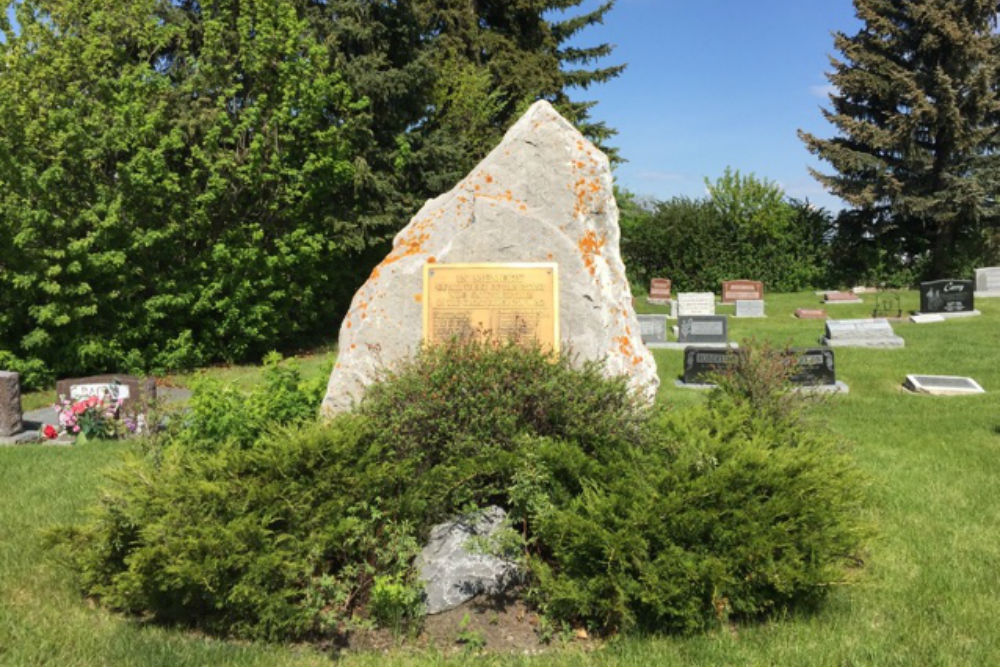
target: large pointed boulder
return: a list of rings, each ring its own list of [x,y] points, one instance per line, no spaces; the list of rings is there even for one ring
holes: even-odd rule
[[[416,352],[422,343],[423,266],[428,263],[546,262],[558,264],[560,345],[582,359],[605,359],[608,374],[628,374],[631,386],[651,401],[658,386],[655,362],[642,341],[619,249],[618,209],[613,194],[608,158],[543,100],[534,104],[504,136],[500,144],[452,190],[428,202],[395,238],[393,248],[356,293],[340,328],[338,356],[321,409],[326,416],[349,409],[382,369]]]

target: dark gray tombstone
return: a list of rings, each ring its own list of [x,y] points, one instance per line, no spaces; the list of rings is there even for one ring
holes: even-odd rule
[[[640,328],[641,340],[648,346],[655,346],[659,344],[667,342],[667,316],[659,314],[636,314]]]
[[[22,419],[21,399],[19,379],[19,373],[10,371],[0,371],[0,437],[12,436],[20,432],[23,426]]]
[[[920,283],[919,289],[920,295],[920,313],[958,313],[974,311],[974,291],[975,285],[972,280],[934,280]]]
[[[809,386],[836,385],[834,350],[826,348],[808,348],[795,351],[795,368],[789,379],[793,384]]]
[[[683,344],[694,343],[720,343],[724,344],[728,342],[728,317],[724,315],[695,315],[693,316],[679,316],[678,321],[678,342]]]
[[[688,347],[684,351],[683,383],[694,385],[708,383],[710,374],[717,372],[722,372],[737,361],[737,352],[730,349]]]
[[[144,381],[134,376],[122,374],[107,374],[80,378],[70,378],[56,381],[56,395],[75,401],[95,395],[111,401],[122,399],[122,408],[129,412],[137,409],[156,398],[155,382],[151,377]]]

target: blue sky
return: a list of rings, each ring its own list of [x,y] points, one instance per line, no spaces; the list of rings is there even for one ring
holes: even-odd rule
[[[616,168],[617,183],[635,193],[665,199],[676,195],[703,196],[705,176],[715,180],[727,165],[780,183],[788,194],[834,211],[844,207],[843,201],[825,192],[806,170],[809,165],[828,172],[829,166],[810,155],[795,134],[800,128],[824,137],[834,136],[834,128],[823,119],[819,107],[828,106],[826,73],[830,68],[828,56],[834,53],[832,31],[840,30],[851,34],[861,27],[848,0],[618,0],[602,24],[586,28],[573,39],[579,46],[610,42],[618,46],[602,64],[628,63],[619,78],[572,94],[573,99],[598,100],[590,115],[619,131],[610,142],[628,162]],[[599,5],[597,0],[586,0],[571,16]]]

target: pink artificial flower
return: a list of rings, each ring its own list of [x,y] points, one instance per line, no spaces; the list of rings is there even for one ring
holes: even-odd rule
[[[87,409],[89,407],[85,401],[80,401],[72,406],[73,413],[78,415],[84,413]]]
[[[74,433],[78,433],[80,430],[80,426],[78,425],[74,425],[72,428],[72,429]]]

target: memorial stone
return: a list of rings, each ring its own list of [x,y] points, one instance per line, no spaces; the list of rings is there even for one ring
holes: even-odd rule
[[[764,296],[763,283],[759,281],[743,280],[731,280],[722,283],[722,303],[733,303],[739,300],[763,300]]]
[[[678,318],[678,342],[683,344],[696,343],[704,343],[725,344],[728,340],[728,316],[720,315],[687,316],[683,315]]]
[[[796,364],[793,372],[789,379],[793,384],[809,386],[836,385],[834,350],[826,348],[809,348],[795,351],[795,360]]]
[[[827,312],[822,309],[811,309],[797,308],[794,313],[797,318],[804,319],[823,319],[827,318]]]
[[[667,343],[667,316],[656,314],[638,314],[637,317],[639,323],[641,336],[642,341],[649,347],[656,347],[658,344]]]
[[[647,300],[650,303],[662,305],[666,305],[671,300],[671,280],[662,278],[651,278],[649,294]]]
[[[821,344],[831,347],[864,347],[895,348],[902,347],[906,344],[901,337],[895,335],[888,321],[883,318],[870,318],[868,319],[849,319],[839,320],[831,319],[826,321],[826,336],[820,339]]]
[[[1000,267],[984,267],[975,270],[975,297],[1000,297]]]
[[[758,318],[765,317],[764,304],[764,300],[748,300],[740,299],[735,302],[735,316],[738,318]]]
[[[925,393],[933,395],[956,395],[985,393],[984,389],[972,378],[959,376],[923,375],[914,375],[907,375],[904,385],[909,390],[920,393]]]
[[[56,395],[75,401],[94,395],[110,402],[122,399],[122,409],[128,412],[135,411],[156,398],[155,382],[150,378],[144,381],[134,376],[121,374],[106,374],[79,378],[59,379],[56,384]]]
[[[321,410],[326,418],[350,409],[386,369],[416,355],[422,343],[423,275],[425,265],[469,263],[555,263],[558,267],[558,335],[561,345],[571,345],[578,362],[603,360],[603,371],[611,376],[627,375],[630,387],[652,402],[659,384],[654,357],[642,341],[620,252],[620,232],[612,176],[608,158],[545,101],[538,101],[511,127],[500,143],[450,191],[428,201],[395,237],[393,247],[355,294],[339,330],[337,362],[331,372]]]
[[[827,292],[824,299],[824,303],[831,304],[862,303],[862,299],[852,292]]]
[[[737,361],[736,351],[726,349],[688,347],[684,351],[683,383],[691,385],[705,384],[708,380],[710,373],[722,372]]]
[[[0,371],[0,437],[12,436],[22,431],[22,416],[20,386],[20,377],[17,372],[5,371]]]
[[[919,287],[920,295],[920,313],[938,313],[947,314],[974,313],[974,283],[970,280],[947,280],[940,280],[921,282]]]
[[[715,315],[715,295],[711,292],[687,292],[677,294],[677,317],[693,315]]]

